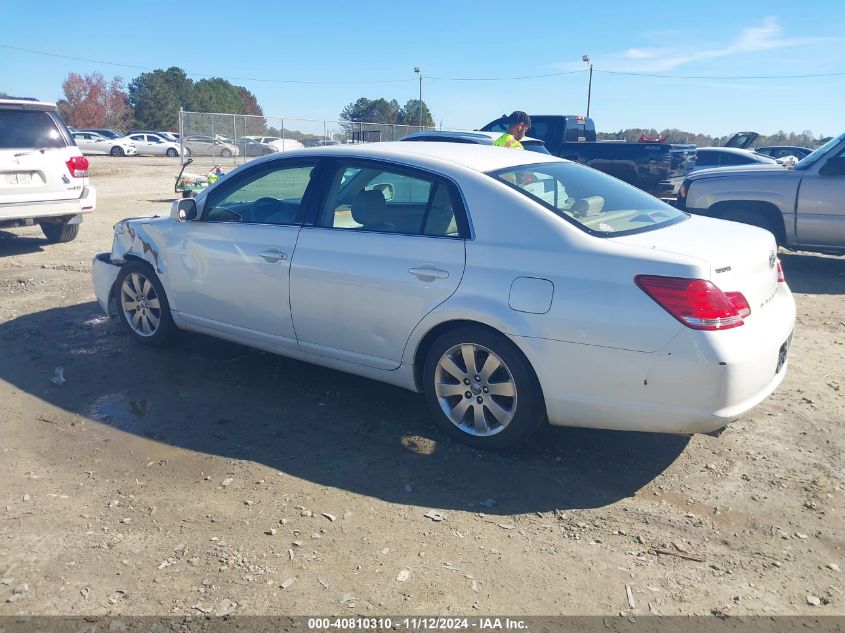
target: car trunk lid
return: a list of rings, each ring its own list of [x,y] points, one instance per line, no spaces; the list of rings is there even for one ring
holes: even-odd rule
[[[778,277],[777,246],[772,234],[762,229],[739,223],[697,216],[692,216],[687,220],[671,226],[633,235],[611,238],[614,242],[647,248],[651,250],[688,256],[707,263],[710,267],[710,281],[724,292],[741,292],[751,308],[749,319],[753,320],[756,313],[765,309],[777,291]]]

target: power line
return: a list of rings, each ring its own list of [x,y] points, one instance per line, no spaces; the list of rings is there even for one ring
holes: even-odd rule
[[[603,70],[597,68],[593,70],[598,73],[629,76],[642,77],[674,79],[707,80],[735,80],[742,79],[746,80],[769,79],[790,79],[813,78],[840,76],[845,76],[845,72],[820,73],[808,74],[797,74],[745,76],[735,75],[728,76],[724,75],[709,76],[697,75],[674,75],[619,71]]]
[[[817,78],[845,76],[845,72],[748,76],[738,75],[675,75],[651,73],[617,71],[594,68],[594,72],[612,75],[668,79],[697,80],[752,80]],[[228,76],[211,73],[186,72],[186,75],[194,77],[219,77],[227,80],[302,85],[360,85],[416,82],[417,78],[368,80],[302,80]],[[426,76],[425,80],[457,82],[483,82],[516,81],[548,78],[585,73],[588,69],[580,69],[545,74],[505,77],[442,77]],[[142,66],[48,52],[3,44],[0,44],[1,48],[38,55],[152,72],[159,69]]]

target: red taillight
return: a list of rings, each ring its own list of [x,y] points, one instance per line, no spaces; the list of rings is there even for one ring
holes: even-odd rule
[[[777,263],[777,280],[780,284],[785,282],[784,272],[780,261],[778,258]]]
[[[89,173],[89,160],[83,156],[74,156],[69,159],[66,164],[71,176],[77,178],[81,178],[88,177]]]
[[[743,325],[743,317],[750,314],[750,308],[742,293],[725,293],[708,280],[641,275],[637,275],[634,280],[637,285],[671,315],[688,327],[698,330],[723,330]]]
[[[751,313],[750,307],[746,299],[742,293],[738,292],[726,292],[725,294],[731,303],[735,308],[742,319],[747,318]]]

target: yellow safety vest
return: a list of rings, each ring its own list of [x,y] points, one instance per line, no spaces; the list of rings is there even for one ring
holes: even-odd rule
[[[493,145],[495,146],[507,148],[512,149],[524,149],[523,145],[514,137],[510,133],[505,133],[494,141]]]

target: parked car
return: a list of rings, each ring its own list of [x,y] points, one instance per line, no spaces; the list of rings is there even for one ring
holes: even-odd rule
[[[174,142],[178,144],[178,135],[173,135],[172,133],[153,130],[146,130],[134,129],[127,132],[127,135],[140,134],[152,134],[157,136],[165,140],[170,142]]]
[[[707,148],[697,148],[692,160],[692,165],[688,172],[715,167],[758,164],[777,165],[777,160],[749,150],[730,147],[709,147]]]
[[[795,316],[794,300],[779,271],[774,237],[760,229],[691,216],[602,173],[544,154],[464,144],[398,142],[314,148],[259,158],[242,165],[194,198],[175,201],[168,216],[125,220],[117,223],[111,252],[98,254],[93,261],[93,284],[100,305],[119,320],[136,341],[156,346],[166,343],[177,329],[193,330],[425,393],[433,415],[449,435],[480,448],[502,448],[522,439],[548,419],[552,424],[680,433],[712,432],[766,398],[783,379]]]
[[[774,234],[778,244],[786,248],[842,255],[845,251],[845,133],[832,139],[790,168],[770,164],[764,165],[759,164],[714,170],[702,170],[690,175],[684,182],[679,193],[678,206],[691,213],[731,220],[764,228]]]
[[[95,132],[78,131],[72,134],[74,140],[84,155],[111,155],[116,157],[136,155],[137,151],[135,144],[129,139],[125,137],[119,137],[115,139],[106,138]]]
[[[56,105],[31,99],[0,99],[0,228],[6,228],[39,224],[48,241],[52,243],[72,241],[77,235],[83,215],[92,212],[96,205],[96,189],[89,184],[89,161],[82,154],[58,113]]]
[[[280,137],[268,136],[246,136],[243,138],[248,138],[258,142],[270,145],[276,147],[280,151],[286,151],[305,148],[304,147],[303,143],[290,138],[284,139]]]
[[[400,141],[428,141],[478,144],[485,145],[492,145],[501,134],[496,132],[466,131],[449,131],[431,130],[415,132],[403,137]],[[520,142],[526,150],[549,154],[543,141],[526,136]]]
[[[240,155],[240,151],[237,146],[232,143],[207,135],[200,135],[196,134],[183,137],[182,144],[184,147],[186,156],[198,155],[203,156],[218,156],[227,158]]]
[[[135,145],[139,154],[156,155],[172,157],[178,157],[180,154],[180,147],[178,143],[168,140],[156,133],[135,133],[126,137]]]
[[[754,151],[774,159],[787,158],[785,157],[793,156],[800,160],[814,151],[808,148],[793,146],[764,146],[762,147],[757,147]]]
[[[114,139],[121,138],[127,135],[117,130],[106,128],[87,128],[80,130],[71,130],[74,132],[78,131],[85,132],[92,132],[96,133],[105,138],[110,139]]]
[[[584,164],[611,175],[659,197],[673,197],[684,174],[684,158],[693,152],[694,145],[676,145],[660,142],[637,143],[597,141],[594,121],[590,118],[578,115],[530,115],[532,123],[527,135],[544,141],[547,150],[553,155]],[[508,129],[508,117],[504,115],[482,127],[482,131],[502,133]]]
[[[234,139],[232,142],[238,149],[241,154],[250,157],[256,157],[268,155],[279,151],[276,147],[255,141],[249,138],[243,137],[245,138]]]

